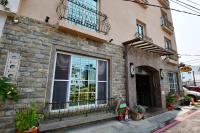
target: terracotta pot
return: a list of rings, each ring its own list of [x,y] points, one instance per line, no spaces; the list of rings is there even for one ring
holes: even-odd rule
[[[19,132],[19,131],[16,133],[38,133],[38,128],[36,127],[32,129],[31,129],[28,131]]]
[[[117,120],[121,121],[125,118],[124,117],[123,115],[119,115],[115,118],[117,118]]]
[[[171,104],[167,106],[168,111],[170,111],[174,110],[175,105]]]
[[[131,112],[131,115],[132,119],[137,121],[142,119],[144,116],[144,114],[133,112]]]

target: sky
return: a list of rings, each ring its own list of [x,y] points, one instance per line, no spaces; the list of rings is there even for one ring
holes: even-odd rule
[[[200,16],[195,16],[177,12],[173,11],[172,12],[173,22],[175,29],[176,42],[179,54],[200,55]],[[183,62],[189,65],[194,65],[192,66],[200,65],[200,56],[184,56],[182,55],[180,59],[180,62]],[[193,12],[172,2],[170,4],[171,8],[173,8],[190,12]],[[193,5],[194,6],[198,7],[200,9],[200,0],[190,0],[197,3],[199,3],[199,5]],[[181,1],[192,5],[193,4],[188,1],[189,0],[179,0]]]

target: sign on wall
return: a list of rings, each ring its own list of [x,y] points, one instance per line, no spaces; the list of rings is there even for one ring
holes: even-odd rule
[[[192,68],[188,66],[183,66],[185,67],[181,67],[180,70],[182,72],[188,72],[192,71]]]
[[[6,67],[5,71],[4,76],[11,78],[12,81],[16,81],[17,73],[19,68],[20,60],[20,54],[16,53],[9,52],[8,55],[7,60]]]

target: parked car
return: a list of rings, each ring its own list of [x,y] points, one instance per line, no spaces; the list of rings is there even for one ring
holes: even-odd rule
[[[185,95],[192,97],[195,101],[200,100],[200,92],[195,91],[187,89],[188,88],[184,87],[183,88]]]
[[[186,88],[191,91],[193,91],[200,92],[200,87],[198,86],[183,86]]]

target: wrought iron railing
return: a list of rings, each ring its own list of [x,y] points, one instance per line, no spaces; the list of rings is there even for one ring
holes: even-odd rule
[[[72,101],[68,102],[52,103],[46,103],[44,108],[43,111],[44,116],[45,114],[45,119],[43,120],[48,120],[57,119],[61,121],[63,118],[67,118],[76,116],[80,116],[81,115],[86,117],[91,114],[93,113],[104,112],[110,113],[114,113],[115,107],[115,102],[113,98],[110,98],[105,100],[81,101]],[[89,103],[95,103],[93,104],[87,104],[80,106],[69,106],[71,105],[75,105],[73,104],[79,102]]]
[[[69,23],[77,25],[88,29],[106,34],[108,34],[109,31],[111,27],[109,23],[108,24],[108,19],[107,15],[104,14],[97,10],[97,6],[92,5],[88,3],[82,3],[77,0],[60,0],[60,2],[57,8],[57,13],[59,17],[59,19],[66,19],[68,22]]]
[[[145,35],[139,34],[141,33],[136,32],[135,35],[135,37],[140,38],[145,41],[149,42],[153,42],[152,38],[149,37]]]
[[[161,26],[165,26],[173,32],[174,30],[173,24],[165,17],[162,16],[161,19]]]

